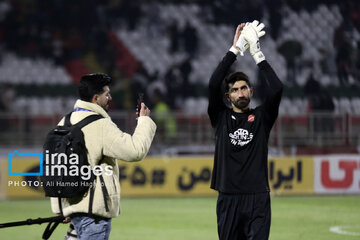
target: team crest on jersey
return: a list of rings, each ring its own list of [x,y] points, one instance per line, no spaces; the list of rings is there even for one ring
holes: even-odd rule
[[[234,132],[229,134],[230,140],[231,143],[236,146],[243,146],[249,143],[253,138],[253,134],[251,133],[249,133],[249,131],[245,129],[240,128]]]
[[[248,122],[253,122],[255,120],[255,116],[253,115],[249,115],[248,118]]]

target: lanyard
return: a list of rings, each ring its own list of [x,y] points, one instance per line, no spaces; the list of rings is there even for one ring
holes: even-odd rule
[[[78,107],[74,109],[74,112],[79,111],[93,112],[94,111],[83,108]]]

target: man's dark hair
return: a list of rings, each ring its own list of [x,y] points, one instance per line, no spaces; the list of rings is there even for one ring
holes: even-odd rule
[[[229,90],[229,85],[232,84],[232,85],[236,82],[241,80],[246,82],[247,84],[250,88],[252,87],[248,77],[245,73],[241,72],[233,72],[226,77],[225,82],[225,92],[228,92]]]
[[[78,87],[78,91],[80,99],[84,101],[91,102],[94,95],[103,93],[103,87],[106,86],[110,85],[112,80],[108,75],[101,73],[93,73],[95,74],[90,74],[82,76]]]

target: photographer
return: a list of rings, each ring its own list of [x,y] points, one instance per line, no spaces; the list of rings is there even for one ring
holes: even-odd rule
[[[58,214],[62,213],[65,217],[69,217],[76,231],[78,239],[94,240],[101,239],[108,239],[111,228],[111,219],[118,216],[120,212],[120,191],[118,159],[125,161],[139,161],[143,159],[148,152],[155,134],[156,126],[150,117],[150,111],[143,102],[139,111],[138,123],[133,135],[122,132],[112,121],[108,114],[109,104],[111,100],[110,88],[111,78],[105,74],[90,74],[82,77],[78,89],[80,99],[76,101],[70,120],[71,124],[75,124],[91,115],[102,115],[101,119],[94,121],[82,128],[86,147],[88,160],[91,167],[99,166],[103,169],[112,169],[112,174],[110,175],[105,172],[100,176],[100,180],[95,181],[94,188],[90,188],[86,194],[80,197],[72,198],[51,198],[51,205],[53,212]],[[58,125],[64,125],[64,119],[62,119]],[[100,186],[104,184],[106,190]],[[71,228],[69,232],[74,232]]]

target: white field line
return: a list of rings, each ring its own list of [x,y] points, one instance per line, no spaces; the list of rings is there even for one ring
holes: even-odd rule
[[[333,232],[339,234],[353,236],[360,236],[360,226],[334,226],[329,228],[330,232]],[[359,232],[351,232],[349,231],[344,229],[348,229],[349,228],[358,228],[359,230]]]

